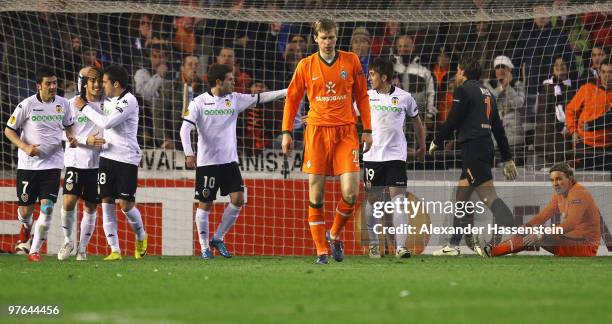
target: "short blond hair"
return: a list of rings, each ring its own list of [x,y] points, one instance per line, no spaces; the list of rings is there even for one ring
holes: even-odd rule
[[[313,32],[315,37],[317,36],[319,32],[321,32],[335,30],[337,31],[337,26],[335,22],[333,20],[325,18],[323,18],[314,22],[312,25]]]

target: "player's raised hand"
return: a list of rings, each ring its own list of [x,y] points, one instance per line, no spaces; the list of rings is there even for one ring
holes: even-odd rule
[[[101,148],[106,142],[104,138],[100,137],[99,136],[99,131],[94,134],[88,136],[87,139],[87,145],[92,146],[97,148]]]
[[[282,142],[281,146],[282,148],[282,152],[284,155],[288,155],[291,151],[293,148],[293,140],[291,135],[286,133],[285,132],[282,136]]]
[[[39,151],[38,148],[39,144],[29,144],[31,145],[27,145],[23,150],[27,155],[32,157],[37,156],[39,155]]]
[[[365,132],[362,134],[361,141],[363,149],[363,153],[365,153],[369,151],[372,145],[373,140],[372,139],[372,134],[370,133],[365,133]]]
[[[186,158],[185,162],[186,166],[187,169],[192,170],[196,168],[196,157],[194,156],[187,156],[184,158]]]

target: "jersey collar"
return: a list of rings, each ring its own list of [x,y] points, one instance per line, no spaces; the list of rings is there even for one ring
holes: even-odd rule
[[[395,86],[393,85],[392,84],[389,90],[388,95],[390,95],[394,93],[395,91]],[[382,93],[377,90],[375,91],[379,94],[380,94]]]
[[[36,94],[36,98],[40,103],[45,104],[45,103],[42,99],[38,91]],[[52,101],[51,102],[52,104],[55,100],[55,96],[54,96]]]
[[[316,53],[321,61],[322,62],[328,66],[330,66],[330,67],[336,62],[339,57],[339,51],[336,51],[335,55],[332,61],[329,63],[321,56],[320,51]]]

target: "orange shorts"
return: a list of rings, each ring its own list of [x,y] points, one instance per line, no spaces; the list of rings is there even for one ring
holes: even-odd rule
[[[307,125],[304,136],[304,157],[302,171],[309,174],[314,174],[334,176],[350,172],[359,172],[359,141],[355,125],[325,126]]]
[[[598,246],[594,245],[589,245],[588,241],[574,239],[565,237],[561,235],[550,235],[546,237],[548,242],[553,244],[548,246],[543,246],[544,249],[552,253],[556,256],[563,257],[589,257],[596,256],[598,250]]]

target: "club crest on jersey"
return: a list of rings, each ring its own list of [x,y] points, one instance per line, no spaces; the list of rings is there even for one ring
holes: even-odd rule
[[[75,185],[71,182],[67,182],[66,185],[66,190],[68,191],[72,191],[74,186]]]
[[[22,201],[23,202],[27,202],[29,197],[30,196],[26,193],[22,193],[20,197]]]
[[[58,113],[62,113],[63,109],[61,105],[57,104],[55,108],[56,108],[56,112]]]
[[[232,106],[232,102],[228,99],[225,99],[225,105],[228,109],[229,108]]]
[[[398,105],[400,101],[398,97],[392,97],[391,101],[392,105],[396,106]]]
[[[340,73],[340,77],[344,80],[346,79],[348,74],[347,73],[345,70],[342,70]]]
[[[202,190],[202,195],[205,199],[206,198],[210,196],[210,190],[207,188],[206,188]]]

